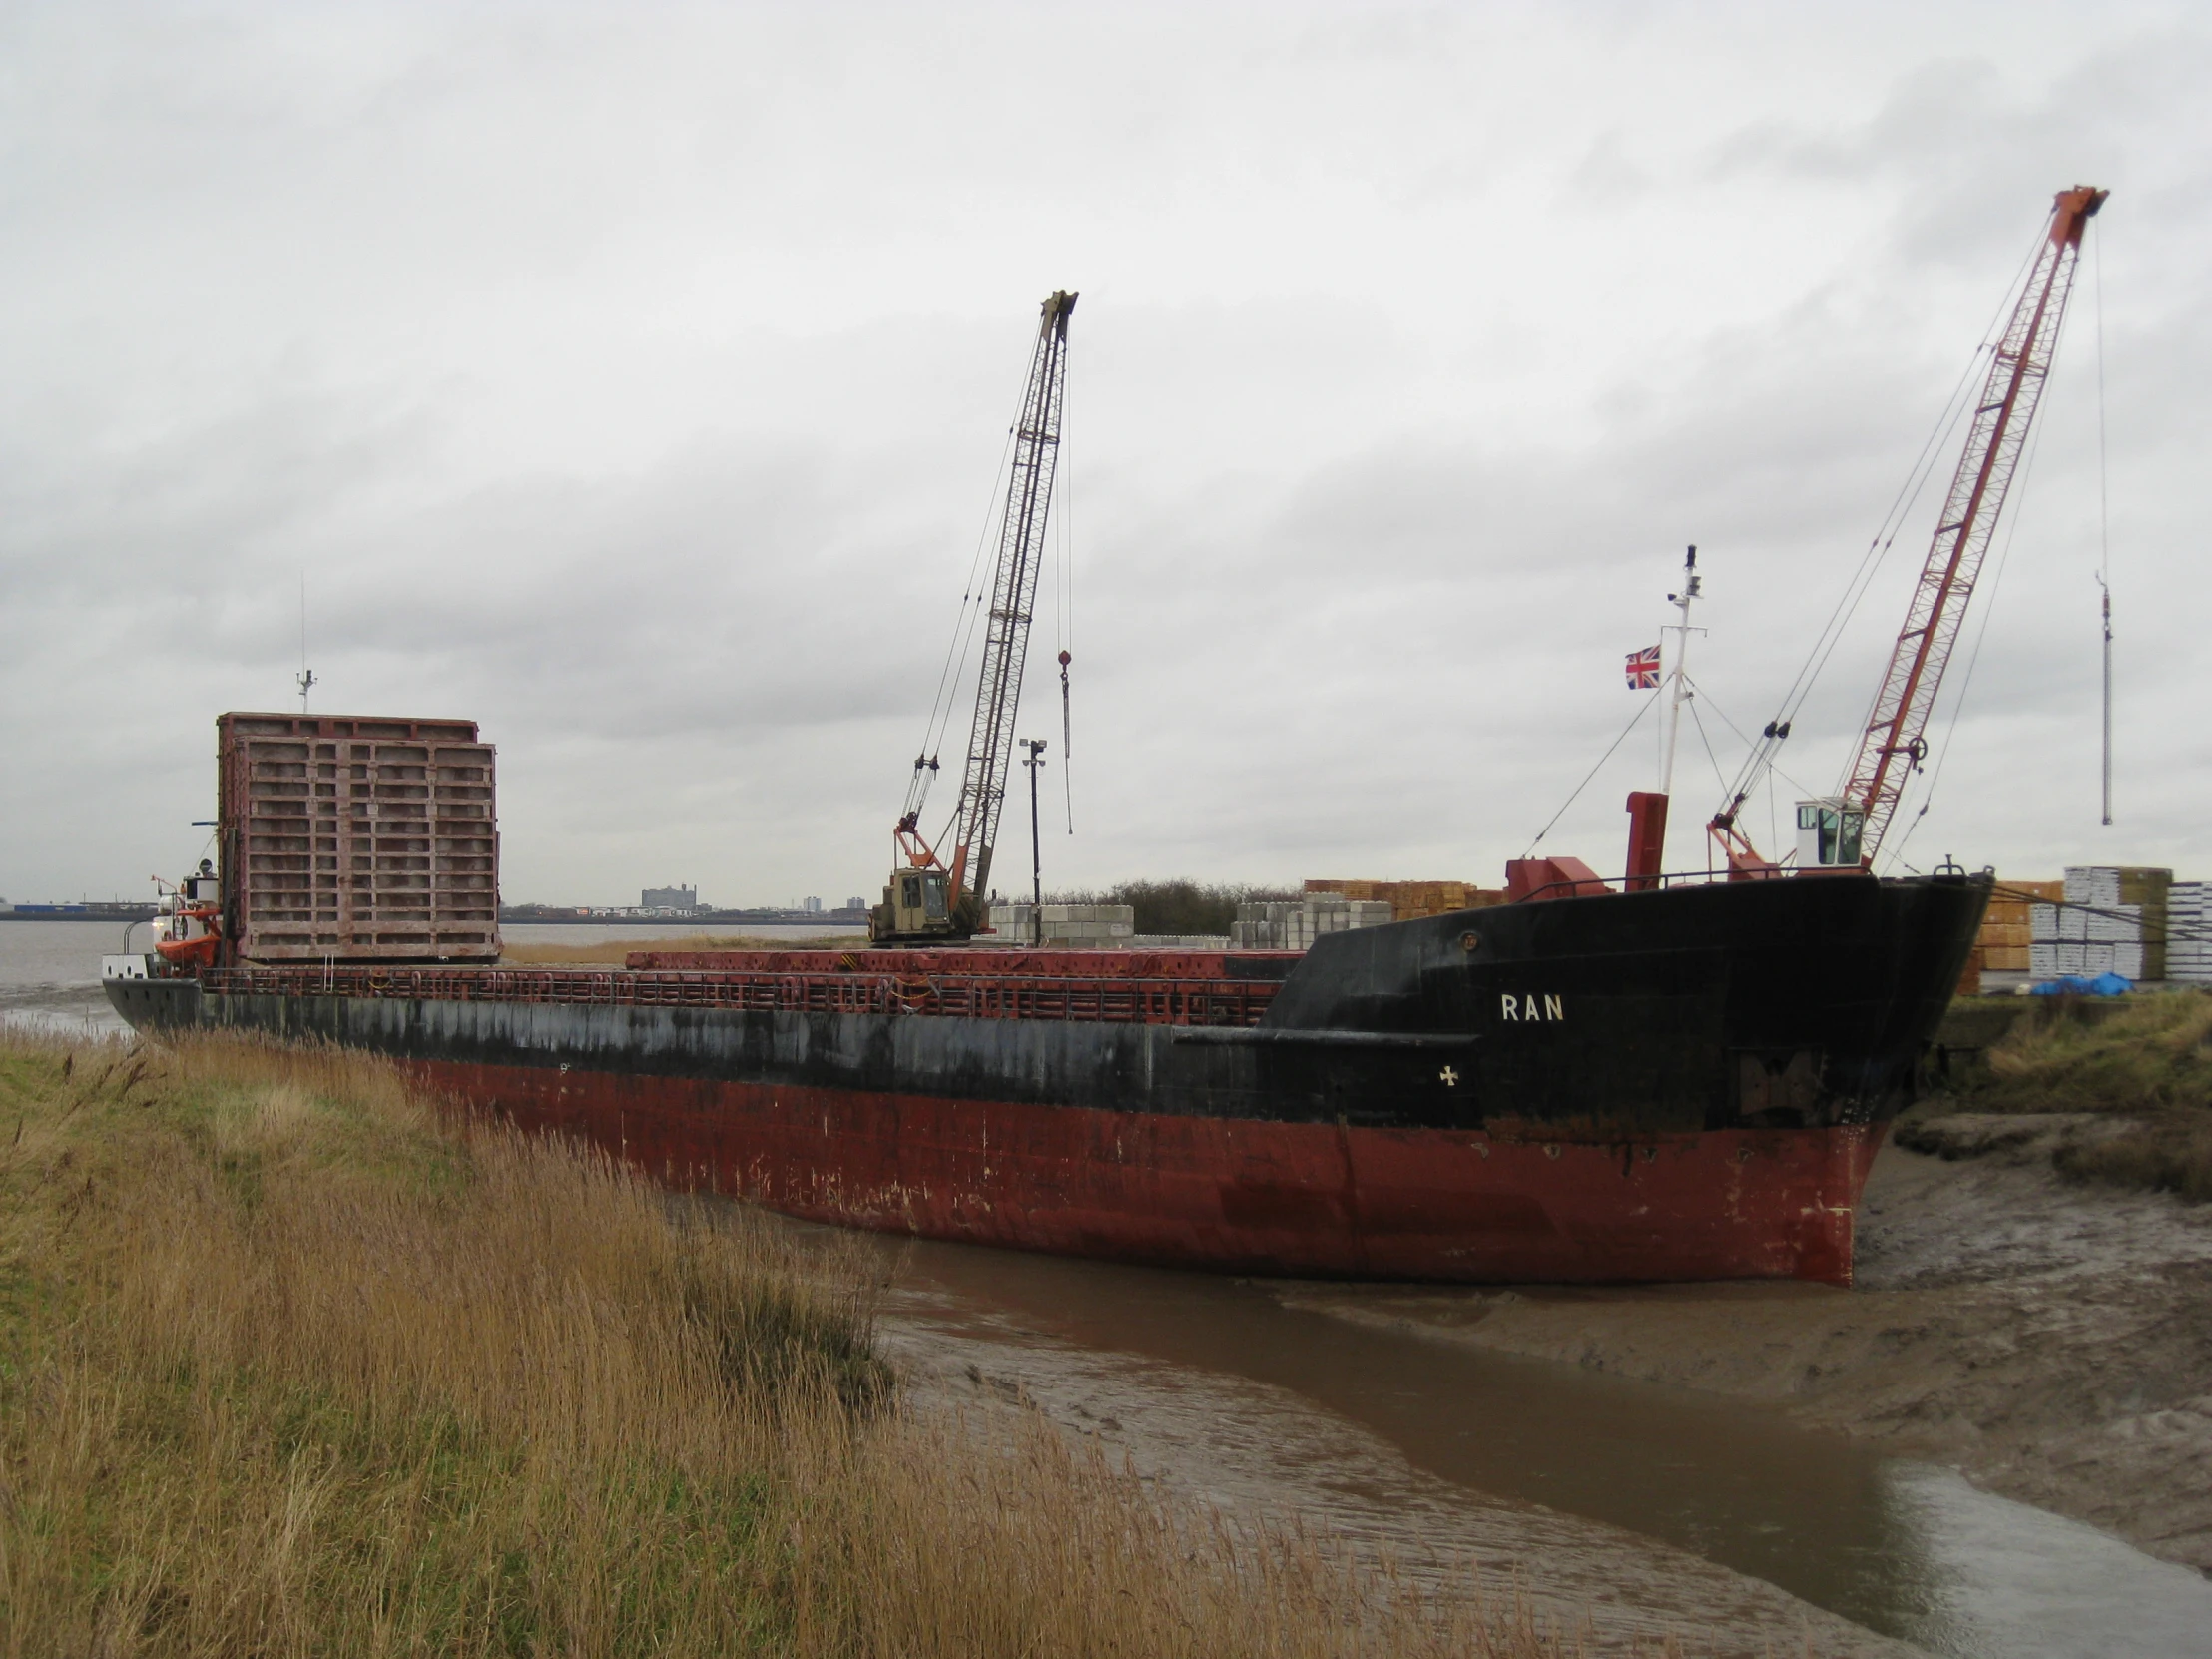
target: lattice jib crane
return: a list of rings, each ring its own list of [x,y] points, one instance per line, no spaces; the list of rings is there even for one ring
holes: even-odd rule
[[[918,826],[928,782],[937,771],[934,756],[917,759],[904,810],[893,830],[897,859],[881,905],[871,914],[871,936],[879,941],[963,938],[978,930],[1007,784],[1038,576],[1057,471],[1065,383],[1068,325],[1077,294],[1059,290],[1044,300],[1028,378],[1014,428],[1010,469],[989,596],[973,717],[960,790],[947,828],[932,847]]]
[[[1989,364],[1960,457],[1902,629],[1864,726],[1854,760],[1838,797],[1800,804],[1800,867],[1871,866],[1914,768],[1926,757],[1926,727],[2049,375],[2087,224],[2108,198],[2104,190],[2079,185],[2055,195],[2047,233]],[[1734,874],[1773,873],[1736,827],[1742,792],[1708,826],[1717,848]],[[1769,726],[1770,751],[1778,730]]]

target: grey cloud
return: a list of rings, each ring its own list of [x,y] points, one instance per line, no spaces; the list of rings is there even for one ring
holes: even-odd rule
[[[2149,736],[2194,685],[2201,609],[2204,157],[2190,82],[2204,34],[2175,27],[2078,59],[2080,12],[1982,49],[1971,17],[1933,17],[1883,79],[1852,83],[1854,31],[1815,16],[1748,32],[1663,7],[1500,13],[1193,9],[1047,22],[1013,40],[999,15],[238,8],[201,23],[11,22],[9,316],[0,317],[0,692],[17,715],[0,756],[0,892],[103,888],[195,851],[216,711],[288,702],[302,567],[324,705],[473,714],[500,745],[511,895],[608,899],[677,873],[730,900],[873,886],[981,520],[1040,294],[1081,287],[1072,400],[1077,824],[1048,848],[1049,877],[1497,874],[1629,718],[1620,654],[1655,639],[1685,541],[1703,547],[1710,591],[1695,669],[1713,707],[1754,726],[1801,661],[2058,182],[2113,164],[2106,322],[2131,855],[2187,857],[2203,787]],[[2094,630],[2084,631],[2095,483],[2081,312],[2067,345],[2022,530],[1922,845],[2046,870],[2092,846]],[[1790,771],[1819,788],[1841,763],[1929,530],[1924,500],[1793,740]],[[1548,843],[1616,862],[1623,792],[1650,779],[1648,729],[1594,783]],[[1024,732],[1059,736],[1047,579]],[[1684,763],[1682,823],[1714,789],[1701,743]]]

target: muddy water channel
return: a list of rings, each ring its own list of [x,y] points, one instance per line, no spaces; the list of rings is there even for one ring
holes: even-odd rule
[[[1898,1643],[1956,1656],[2212,1655],[2212,1584],[2087,1527],[1977,1490],[1951,1471],[1881,1456],[1845,1437],[1802,1429],[1757,1406],[1548,1363],[1482,1353],[1283,1305],[1281,1286],[927,1243],[882,1246],[896,1261],[883,1324],[886,1341],[926,1390],[987,1405],[1021,1399],[1169,1485],[1234,1511],[1286,1520],[1299,1516],[1443,1581],[1473,1559],[1492,1580],[1521,1583],[1553,1617],[1588,1621],[1598,1642],[1669,1630],[1736,1651],[1895,1651]]]

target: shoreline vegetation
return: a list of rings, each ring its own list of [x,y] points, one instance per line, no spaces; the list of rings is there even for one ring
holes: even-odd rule
[[[1292,889],[1171,879],[1127,881],[1105,890],[1072,890],[1047,892],[1047,904],[1127,904],[1134,910],[1134,930],[1141,934],[1186,935],[1228,935],[1242,903],[1297,898],[1299,893]],[[653,950],[739,951],[743,950],[843,951],[864,947],[864,941],[849,933],[798,939],[739,934],[719,936],[703,931],[696,937],[607,938],[586,943],[542,943],[509,941],[501,953],[501,966],[621,966],[630,952]]]
[[[2190,1204],[2212,1203],[2212,992],[2180,988],[2106,1001],[2066,997],[2036,998],[1983,1053],[1980,1060],[1900,1123],[1897,1139],[1911,1149],[1953,1159],[2032,1138],[2045,1144],[2053,1169],[2074,1182],[2172,1194]],[[1949,1121],[1984,1116],[2013,1120],[2009,1126]],[[1979,1005],[2012,1001],[2007,999],[1978,999]]]
[[[1471,1655],[1526,1659],[1583,1652],[1585,1632],[1546,1630],[1518,1595],[1433,1596],[1292,1524],[1260,1528],[1164,1496],[1035,1416],[978,1422],[910,1408],[872,1342],[873,1253],[807,1241],[739,1205],[676,1200],[592,1151],[439,1112],[384,1062],[338,1051],[207,1037],[165,1045],[78,1042],[0,1035],[0,1654],[877,1655]]]

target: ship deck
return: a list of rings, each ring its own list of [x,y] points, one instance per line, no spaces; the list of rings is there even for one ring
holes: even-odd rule
[[[335,996],[385,999],[689,1008],[1176,1025],[1251,1026],[1260,1023],[1298,952],[958,951],[855,951],[838,954],[819,952],[637,953],[623,969],[420,967],[327,963],[268,964],[206,970],[198,978],[203,991],[216,995]]]

